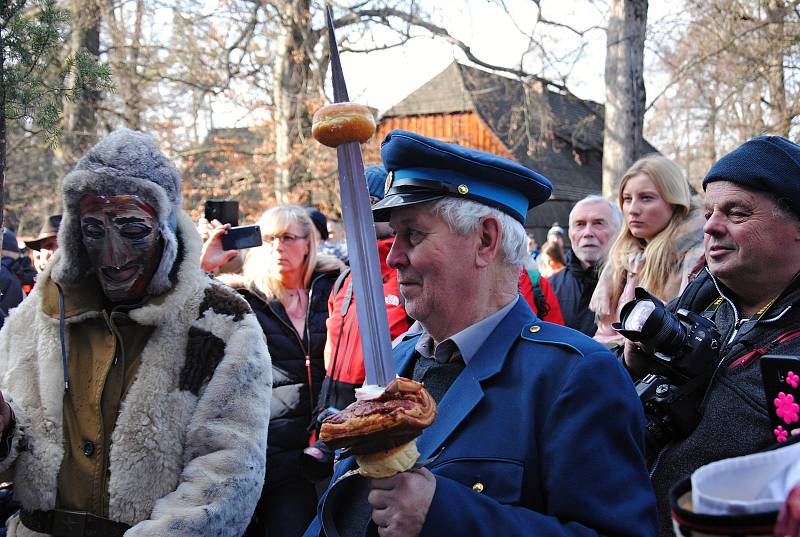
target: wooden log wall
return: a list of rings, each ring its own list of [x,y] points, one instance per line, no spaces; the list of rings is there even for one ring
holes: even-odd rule
[[[397,129],[407,130],[450,143],[456,143],[471,148],[495,154],[504,157],[514,159],[502,143],[479,117],[475,112],[466,112],[465,113],[437,114],[385,118],[380,121],[375,139],[380,143],[388,132]]]

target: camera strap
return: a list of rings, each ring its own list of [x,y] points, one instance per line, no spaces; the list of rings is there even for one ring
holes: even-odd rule
[[[713,320],[714,315],[715,317],[716,312],[725,299],[720,295],[707,306],[705,310],[700,314],[705,318],[709,320]]]
[[[777,295],[760,309],[757,313],[748,319],[741,319],[737,324],[735,331],[740,337],[750,331],[770,310],[775,303],[784,293]],[[721,294],[702,312],[702,316],[712,321],[717,311],[725,299]]]
[[[784,290],[770,300],[749,319],[741,319],[737,324],[735,333],[740,337],[749,332],[772,308],[779,300],[793,291],[800,285],[800,272],[798,272]],[[711,311],[712,317],[725,298],[721,296],[709,306],[703,314],[704,317],[707,311]],[[735,307],[738,316],[738,308]]]
[[[782,333],[774,340],[762,347],[757,348],[745,354],[737,359],[728,366],[730,370],[739,366],[746,368],[762,356],[768,353],[774,348],[779,345],[794,339],[800,337],[800,328]]]

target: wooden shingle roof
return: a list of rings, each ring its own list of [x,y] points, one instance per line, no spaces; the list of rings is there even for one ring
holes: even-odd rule
[[[459,71],[459,64],[453,63],[440,73],[383,114],[383,118],[433,114],[443,114],[474,111],[475,109],[472,96],[465,86]]]

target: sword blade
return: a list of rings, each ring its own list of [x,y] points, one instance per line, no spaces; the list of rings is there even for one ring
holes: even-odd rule
[[[343,217],[346,223],[345,231],[351,270],[359,330],[361,338],[367,384],[386,386],[397,374],[391,351],[391,344],[379,258],[368,192],[366,186],[360,147],[356,141],[338,147],[339,174]]]
[[[347,102],[349,99],[338,49],[338,45],[335,37],[335,33],[333,25],[333,17],[331,4],[326,4],[326,22],[329,34],[330,48],[330,56],[332,80],[334,95],[334,102]]]
[[[396,377],[396,369],[391,350],[391,343],[375,232],[360,145],[356,142],[351,142],[337,147],[338,169],[343,216],[356,306],[356,310],[364,360],[366,383],[385,386]],[[333,27],[331,6],[326,6],[326,18],[330,41],[332,78],[336,102],[348,101],[347,91],[341,66]]]

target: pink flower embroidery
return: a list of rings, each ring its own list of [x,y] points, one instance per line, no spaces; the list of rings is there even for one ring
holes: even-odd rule
[[[793,388],[797,388],[799,383],[800,383],[800,376],[793,372],[794,371],[789,371],[786,376],[786,383],[793,387]]]
[[[788,431],[786,431],[783,427],[779,425],[776,429],[773,430],[774,435],[775,433],[777,443],[778,442],[784,442],[787,440],[788,436]]]
[[[800,418],[798,414],[800,411],[800,405],[794,402],[794,397],[790,394],[788,395],[783,392],[779,392],[778,397],[774,399],[774,404],[777,410],[776,411],[777,416],[782,418],[786,424],[797,422]]]

